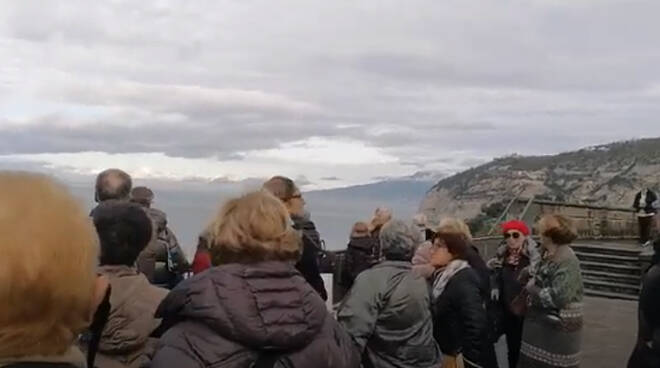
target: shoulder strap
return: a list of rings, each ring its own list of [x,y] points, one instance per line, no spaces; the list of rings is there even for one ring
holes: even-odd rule
[[[108,320],[111,308],[110,300],[111,290],[109,286],[102,302],[95,313],[89,329],[91,336],[88,346],[87,355],[87,367],[94,367],[94,362],[99,346],[103,330]]]

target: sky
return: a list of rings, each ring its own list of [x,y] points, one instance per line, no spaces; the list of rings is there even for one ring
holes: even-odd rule
[[[0,0],[0,166],[47,170],[74,175],[92,175],[107,167],[121,167],[138,179],[239,181],[281,174],[300,179],[306,189],[338,187],[427,171],[450,174],[507,154],[549,154],[619,140],[660,136],[660,49],[658,45],[660,1],[569,0],[325,1],[317,0],[283,1],[91,1],[63,0],[43,2]]]

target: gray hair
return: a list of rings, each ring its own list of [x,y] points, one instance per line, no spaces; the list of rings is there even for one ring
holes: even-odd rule
[[[118,200],[128,200],[132,186],[132,181],[130,175],[119,169],[108,169],[98,174],[95,187],[95,201],[100,202],[113,199]]]
[[[412,258],[418,245],[422,242],[419,232],[406,222],[400,220],[394,219],[385,224],[381,230],[380,235],[381,251],[386,260],[410,261]]]

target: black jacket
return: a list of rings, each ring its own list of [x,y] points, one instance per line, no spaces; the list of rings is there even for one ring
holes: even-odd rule
[[[485,261],[481,257],[477,248],[471,245],[468,249],[466,259],[477,275],[479,280],[479,286],[480,294],[485,302],[490,299],[491,281],[491,271],[488,267]]]
[[[449,281],[444,291],[433,303],[434,325],[434,335],[443,354],[454,355],[462,353],[466,361],[466,367],[471,367],[475,365],[484,366],[482,353],[487,339],[487,314],[480,293],[480,283],[477,273],[471,268],[466,268],[456,273]]]
[[[360,273],[377,263],[373,254],[375,245],[375,242],[373,238],[369,236],[364,236],[362,237],[352,237],[347,247],[345,262],[345,264],[342,270],[341,284],[347,288],[352,286],[354,281]]]
[[[645,203],[641,203],[642,190],[636,194],[633,206],[637,212],[643,209],[647,213],[655,213],[655,208],[654,210],[653,204],[658,198],[654,192],[649,189],[646,194],[646,198]]]
[[[639,300],[639,311],[638,318],[639,322],[638,339],[637,344],[628,365],[629,368],[643,368],[660,367],[660,264],[655,264],[648,271],[643,280],[642,288]]]
[[[293,228],[302,232],[303,250],[301,258],[296,267],[301,273],[306,280],[317,292],[321,296],[323,300],[327,300],[327,292],[325,288],[324,282],[320,274],[318,259],[319,252],[323,251],[320,236],[313,222],[302,217],[292,216]]]

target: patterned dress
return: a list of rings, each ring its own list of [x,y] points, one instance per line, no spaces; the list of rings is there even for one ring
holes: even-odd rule
[[[580,361],[583,319],[583,284],[581,276],[579,261],[570,246],[560,246],[553,256],[544,258],[539,264],[535,277],[536,288],[530,292],[529,307],[524,324],[519,368],[570,368],[579,367]]]

